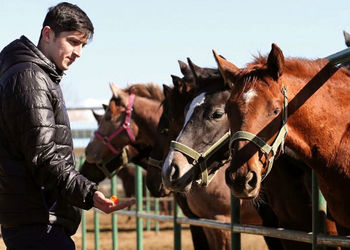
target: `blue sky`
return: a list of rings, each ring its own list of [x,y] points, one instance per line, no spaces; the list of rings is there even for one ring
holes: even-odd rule
[[[301,57],[312,59],[329,55],[345,48],[342,30],[350,31],[350,6],[348,1],[307,1],[303,0],[287,1],[268,0],[262,1],[210,1],[202,0],[152,1],[86,1],[69,1],[79,6],[88,14],[95,27],[95,35],[93,41],[84,48],[82,57],[67,71],[62,83],[67,106],[94,105],[107,101],[111,95],[108,83],[112,81],[123,88],[132,83],[154,82],[159,85],[163,84],[172,85],[170,74],[181,75],[177,60],[185,61],[188,56],[199,66],[216,67],[211,50],[214,49],[238,66],[243,66],[252,60],[252,55],[268,53],[273,42],[279,46],[286,56]],[[14,0],[0,0],[0,49],[23,34],[37,44],[40,29],[48,8],[60,2],[49,0],[26,1]]]

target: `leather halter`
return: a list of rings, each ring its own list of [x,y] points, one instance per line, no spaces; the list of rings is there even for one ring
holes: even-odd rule
[[[193,149],[183,144],[176,141],[171,141],[171,143],[170,148],[180,152],[186,155],[192,159],[196,162],[195,166],[198,165],[201,171],[201,179],[197,181],[200,185],[204,186],[208,186],[208,185],[214,177],[217,171],[212,172],[214,173],[208,174],[208,172],[207,161],[222,147],[227,143],[229,142],[230,136],[230,132],[227,132],[216,142],[207,150],[203,153],[200,153]]]
[[[135,94],[131,94],[129,97],[128,105],[126,111],[125,110],[126,116],[123,125],[122,125],[111,135],[109,137],[101,135],[98,131],[95,131],[94,134],[96,138],[100,139],[103,143],[107,145],[110,150],[115,154],[119,154],[120,150],[116,149],[111,143],[112,140],[118,135],[125,130],[131,142],[135,142],[135,137],[132,131],[130,122],[132,113],[135,96]]]
[[[107,163],[101,164],[97,164],[97,167],[102,171],[105,176],[106,177],[110,179],[119,172],[122,168],[126,167],[129,162],[128,156],[127,153],[127,149],[128,145],[124,147],[123,147],[121,151],[122,162],[123,162],[120,166],[116,168],[117,169],[111,172],[110,172],[106,166],[106,165],[111,162],[109,160]],[[116,157],[115,155],[113,158]]]
[[[237,140],[247,140],[253,142],[265,155],[266,159],[268,159],[268,168],[266,173],[261,181],[264,180],[271,170],[273,165],[274,159],[277,154],[279,148],[283,153],[284,149],[284,144],[286,136],[288,132],[287,127],[287,118],[288,114],[287,112],[288,104],[287,91],[285,86],[282,86],[282,93],[284,96],[283,111],[282,117],[283,121],[282,122],[282,126],[279,132],[272,145],[267,144],[265,141],[256,135],[251,133],[247,131],[238,131],[231,136],[229,148],[230,148],[230,154],[232,151],[232,144]],[[272,156],[269,158],[270,154]]]

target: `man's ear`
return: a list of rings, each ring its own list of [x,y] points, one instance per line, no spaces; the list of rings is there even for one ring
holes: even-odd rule
[[[41,38],[43,42],[48,43],[53,39],[54,33],[50,26],[44,26],[41,33]]]

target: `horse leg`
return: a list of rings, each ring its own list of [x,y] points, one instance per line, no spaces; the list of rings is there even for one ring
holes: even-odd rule
[[[231,240],[230,232],[228,231],[217,229],[207,228],[203,228],[204,231],[209,244],[208,247],[208,249],[213,250],[229,250],[231,249],[230,238]]]
[[[206,236],[203,230],[203,227],[196,226],[192,225],[190,225],[190,228],[193,245],[194,246],[194,250],[209,250],[209,247]]]

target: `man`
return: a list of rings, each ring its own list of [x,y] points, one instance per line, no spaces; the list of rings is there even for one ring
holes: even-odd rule
[[[63,73],[75,60],[81,56],[82,49],[93,36],[94,28],[89,18],[78,6],[67,3],[61,3],[49,9],[44,21],[37,47],[24,36],[14,41],[4,48],[0,54],[0,222],[4,241],[8,249],[75,249],[74,243],[69,236],[75,233],[80,222],[80,208],[89,209],[93,206],[107,213],[132,205],[134,200],[116,205],[97,190],[97,186],[75,171],[72,140],[68,117],[59,83]]]

